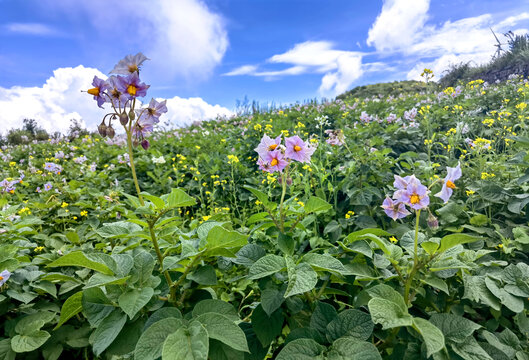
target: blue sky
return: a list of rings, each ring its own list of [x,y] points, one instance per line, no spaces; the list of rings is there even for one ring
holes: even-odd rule
[[[335,0],[326,1],[304,0],[158,0],[146,1],[0,0],[0,108],[0,131],[17,126],[25,116],[35,118],[46,128],[66,130],[70,118],[82,119],[87,126],[94,127],[101,112],[80,90],[88,88],[94,75],[104,75],[125,55],[141,51],[151,59],[143,67],[142,78],[152,85],[148,97],[169,98],[169,120],[178,125],[219,113],[228,115],[234,109],[236,101],[246,96],[251,100],[283,104],[323,97],[330,98],[357,85],[396,80],[415,79],[424,67],[432,67],[437,76],[451,64],[463,61],[485,62],[495,51],[490,26],[499,34],[508,30],[521,34],[529,30],[529,0],[482,0],[462,1],[396,0],[374,1]]]

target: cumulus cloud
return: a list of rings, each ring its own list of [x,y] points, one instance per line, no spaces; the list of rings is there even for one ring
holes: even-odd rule
[[[319,91],[320,95],[331,97],[336,95],[348,89],[352,83],[356,80],[363,74],[362,65],[362,57],[363,53],[352,51],[338,50],[334,48],[334,43],[327,41],[309,41],[297,44],[290,49],[283,53],[274,55],[266,60],[266,64],[286,64],[291,66],[284,69],[278,70],[261,70],[258,65],[246,65],[236,68],[229,72],[224,74],[226,76],[234,76],[245,75],[263,77],[270,79],[285,76],[299,75],[309,73],[324,74]],[[369,67],[370,70],[377,71],[378,67]]]
[[[381,12],[376,19],[368,33],[367,44],[374,47],[379,51],[383,51],[400,49],[413,43],[419,34],[419,30],[423,27],[428,17],[427,13],[429,8],[429,0],[385,0]]]
[[[63,13],[68,16],[82,17],[88,19],[96,31],[108,41],[127,44],[127,48],[136,48],[152,59],[150,68],[144,72],[159,80],[165,80],[181,77],[194,80],[207,78],[221,61],[228,47],[228,37],[223,18],[218,14],[210,10],[202,0],[158,0],[146,1],[140,0],[118,1],[97,0],[76,2],[68,0],[46,0],[42,2],[48,11],[52,10]]]
[[[336,71],[325,74],[323,78],[319,89],[319,93],[324,96],[329,96],[331,97],[344,92],[348,90],[353,82],[362,76],[363,72],[362,67],[361,57],[357,55],[346,54],[338,57],[336,61],[337,68]]]
[[[52,133],[56,131],[67,132],[71,119],[78,119],[83,126],[94,131],[107,111],[97,107],[96,103],[90,95],[81,92],[89,87],[95,75],[105,79],[105,75],[98,70],[80,65],[74,68],[60,68],[54,71],[52,76],[40,87],[22,87],[0,88],[0,121],[1,127],[0,132],[4,133],[12,128],[20,128],[24,118],[35,119],[39,126]],[[168,121],[175,126],[181,126],[189,124],[196,120],[207,120],[216,117],[218,113],[223,116],[231,116],[231,111],[218,105],[210,105],[200,98],[191,98],[187,99],[175,97],[167,100],[168,113],[160,120]]]

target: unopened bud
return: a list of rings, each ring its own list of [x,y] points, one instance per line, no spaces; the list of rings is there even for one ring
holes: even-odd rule
[[[136,147],[139,145],[139,141],[136,139],[134,139],[133,142],[133,146]]]
[[[129,112],[128,116],[130,120],[134,120],[135,118],[135,112],[131,109]]]
[[[435,230],[439,227],[439,223],[437,218],[431,213],[430,212],[427,221],[428,226],[432,229]]]
[[[129,120],[129,118],[125,112],[124,112],[120,114],[119,119],[120,117],[120,122],[123,126],[127,125],[127,124]]]
[[[293,180],[292,179],[291,177],[288,177],[286,181],[286,182],[288,186],[292,185]]]
[[[115,131],[112,126],[108,126],[110,127],[107,127],[106,132],[107,136],[112,139],[113,139],[115,135]]]
[[[99,133],[102,137],[106,137],[107,135],[107,127],[103,121],[98,127],[98,131]]]
[[[149,148],[150,144],[148,140],[147,139],[143,139],[141,143],[141,145],[146,151]]]

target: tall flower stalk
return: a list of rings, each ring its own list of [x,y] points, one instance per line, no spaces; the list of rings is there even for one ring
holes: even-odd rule
[[[147,58],[141,53],[134,55],[128,55],[115,66],[111,73],[116,74],[109,77],[106,81],[95,76],[92,84],[94,87],[88,90],[88,94],[93,95],[99,107],[103,107],[104,103],[109,103],[113,111],[105,115],[98,129],[101,136],[113,138],[116,134],[111,121],[119,121],[126,133],[127,149],[132,176],[140,205],[145,206],[134,163],[134,148],[141,144],[142,149],[148,150],[150,144],[147,137],[159,121],[160,116],[167,111],[166,101],[159,102],[153,98],[146,107],[137,107],[137,98],[146,96],[147,90],[150,86],[142,82],[139,77],[140,67]],[[163,270],[163,256],[158,243],[154,229],[154,225],[160,217],[152,217],[147,219],[150,237],[159,263],[160,269]],[[170,291],[169,300],[176,303],[176,287],[166,269],[163,273]]]

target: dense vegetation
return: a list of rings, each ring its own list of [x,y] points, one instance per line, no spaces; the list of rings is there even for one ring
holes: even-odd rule
[[[340,100],[321,104],[316,103],[204,122],[187,128],[151,134],[132,126],[132,111],[113,121],[114,128],[124,123],[128,136],[113,136],[108,120],[98,131],[110,137],[84,135],[74,140],[52,140],[1,148],[0,270],[0,359],[307,359],[528,359],[529,247],[528,139],[527,133],[529,82],[515,77],[505,83],[490,85],[477,81],[445,90]],[[138,177],[137,187],[131,169]]]
[[[507,39],[507,44],[495,44],[499,47],[498,52],[488,63],[481,65],[472,64],[471,62],[453,64],[440,79],[440,83],[442,87],[455,86],[461,81],[466,82],[478,79],[484,80],[490,83],[507,80],[510,74],[515,74],[525,76],[529,76],[529,35],[514,35],[511,31],[504,35]]]

